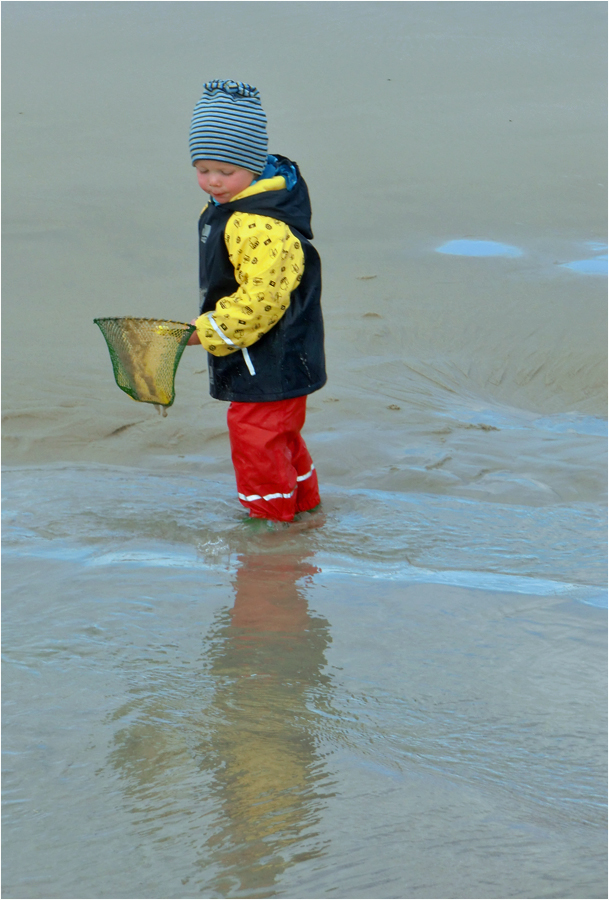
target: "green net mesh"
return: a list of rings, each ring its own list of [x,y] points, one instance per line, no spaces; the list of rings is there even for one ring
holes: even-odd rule
[[[174,380],[177,368],[188,339],[195,330],[194,326],[173,321],[127,317],[93,319],[104,335],[109,350],[116,382],[118,386],[135,400],[165,407],[171,406],[175,398]]]

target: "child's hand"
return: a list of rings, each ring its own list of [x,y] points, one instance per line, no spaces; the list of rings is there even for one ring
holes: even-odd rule
[[[200,345],[200,340],[196,331],[195,330],[187,342],[187,346],[194,345]],[[192,325],[196,325],[196,319],[193,319],[190,324]]]

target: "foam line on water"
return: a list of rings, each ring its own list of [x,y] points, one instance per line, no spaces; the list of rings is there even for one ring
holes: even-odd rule
[[[602,608],[607,608],[607,591],[599,586],[560,582],[546,579],[497,573],[462,570],[434,570],[421,568],[405,563],[394,565],[367,563],[363,566],[354,566],[352,559],[320,554],[316,556],[316,563],[321,565],[323,574],[352,578],[367,578],[391,581],[402,581],[414,584],[438,584],[505,593],[515,593],[542,596],[553,596],[568,595],[579,601]]]
[[[151,551],[126,551],[108,552],[85,561],[89,566],[108,566],[126,564],[148,567],[210,569],[214,567],[193,555],[187,555],[177,552],[169,552],[164,549],[157,552]]]
[[[607,591],[603,587],[524,576],[469,570],[437,570],[415,566],[409,563],[391,563],[367,561],[361,565],[351,557],[317,551],[314,557],[315,564],[320,567],[321,576],[331,576],[353,579],[366,578],[379,581],[400,582],[407,584],[436,584],[501,593],[514,593],[541,596],[568,596],[572,599],[600,608],[608,608]],[[117,566],[201,570],[227,569],[226,560],[210,562],[194,554],[187,554],[164,547],[149,551],[123,550],[94,555],[94,551],[80,551],[64,546],[50,548],[34,547],[19,551],[13,555],[53,559],[80,563],[90,567]]]
[[[90,567],[97,567],[125,565],[156,568],[214,569],[218,566],[193,554],[189,555],[178,551],[172,551],[167,548],[159,548],[158,550],[140,551],[133,550],[109,551],[96,556],[93,549],[78,548],[66,543],[44,546],[39,544],[16,548],[11,547],[6,550],[12,557],[50,559],[78,563]]]
[[[285,540],[302,540],[312,554],[326,553],[329,560],[349,559],[348,570],[365,574],[377,565],[391,578],[395,567],[408,562],[413,568],[401,568],[397,577],[418,577],[423,572],[461,572],[502,573],[524,579],[529,588],[533,578],[560,584],[604,585],[606,575],[603,510],[597,502],[548,503],[549,487],[526,474],[509,473],[498,467],[486,481],[479,479],[483,490],[492,492],[493,502],[481,501],[478,495],[462,497],[419,491],[403,492],[372,487],[324,486],[324,525],[301,534],[304,522],[285,532]],[[232,495],[233,485],[202,480],[191,473],[165,474],[163,496],[159,495],[159,476],[119,470],[67,470],[62,478],[55,468],[34,478],[32,472],[5,474],[5,494],[12,507],[3,531],[5,556],[56,560],[94,568],[132,566],[150,569],[205,571],[231,569],[236,554],[258,550],[265,537],[255,534],[244,523]],[[507,485],[528,499],[535,490],[541,505],[500,502]],[[576,414],[548,418],[547,425],[568,431],[582,423]],[[196,500],[202,491],[217,499],[217,508]],[[592,419],[588,432],[606,423]],[[87,495],[89,508],[83,511],[80,496]],[[72,494],[66,492],[67,480]]]

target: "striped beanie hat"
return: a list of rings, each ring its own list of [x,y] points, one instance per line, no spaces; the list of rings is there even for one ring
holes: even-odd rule
[[[266,164],[268,148],[266,117],[261,105],[259,91],[246,83],[227,80],[214,80],[204,84],[203,93],[193,112],[189,143],[192,162],[203,159],[225,162],[245,168],[256,173],[261,173]]]

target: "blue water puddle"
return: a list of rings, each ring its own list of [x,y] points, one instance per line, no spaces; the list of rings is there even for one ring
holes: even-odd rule
[[[517,247],[493,241],[462,239],[450,241],[440,247],[436,248],[436,252],[451,255],[474,257],[518,257],[523,255],[523,251]]]
[[[606,253],[593,258],[575,261],[568,263],[562,264],[560,268],[565,268],[577,273],[587,275],[597,275],[606,276],[609,272],[609,263],[608,256]]]
[[[538,418],[533,422],[533,426],[541,429],[558,433],[567,433],[594,436],[605,437],[608,435],[608,424],[606,420],[597,417],[565,414]]]
[[[454,406],[449,413],[437,413],[442,420],[454,420],[466,422],[472,427],[503,430],[518,430],[533,428],[563,434],[575,434],[589,436],[608,437],[608,423],[605,418],[584,415],[574,412],[538,417],[518,411],[512,413],[508,410],[504,412],[497,409],[483,408],[475,410],[465,407]]]
[[[508,258],[515,258],[523,256],[524,251],[518,247],[494,241],[473,239],[454,239],[436,248],[436,252],[448,255],[483,258],[499,257]],[[607,276],[609,269],[609,264],[606,244],[590,241],[585,244],[590,253],[597,253],[593,257],[560,264],[560,268],[564,268],[577,274]]]

